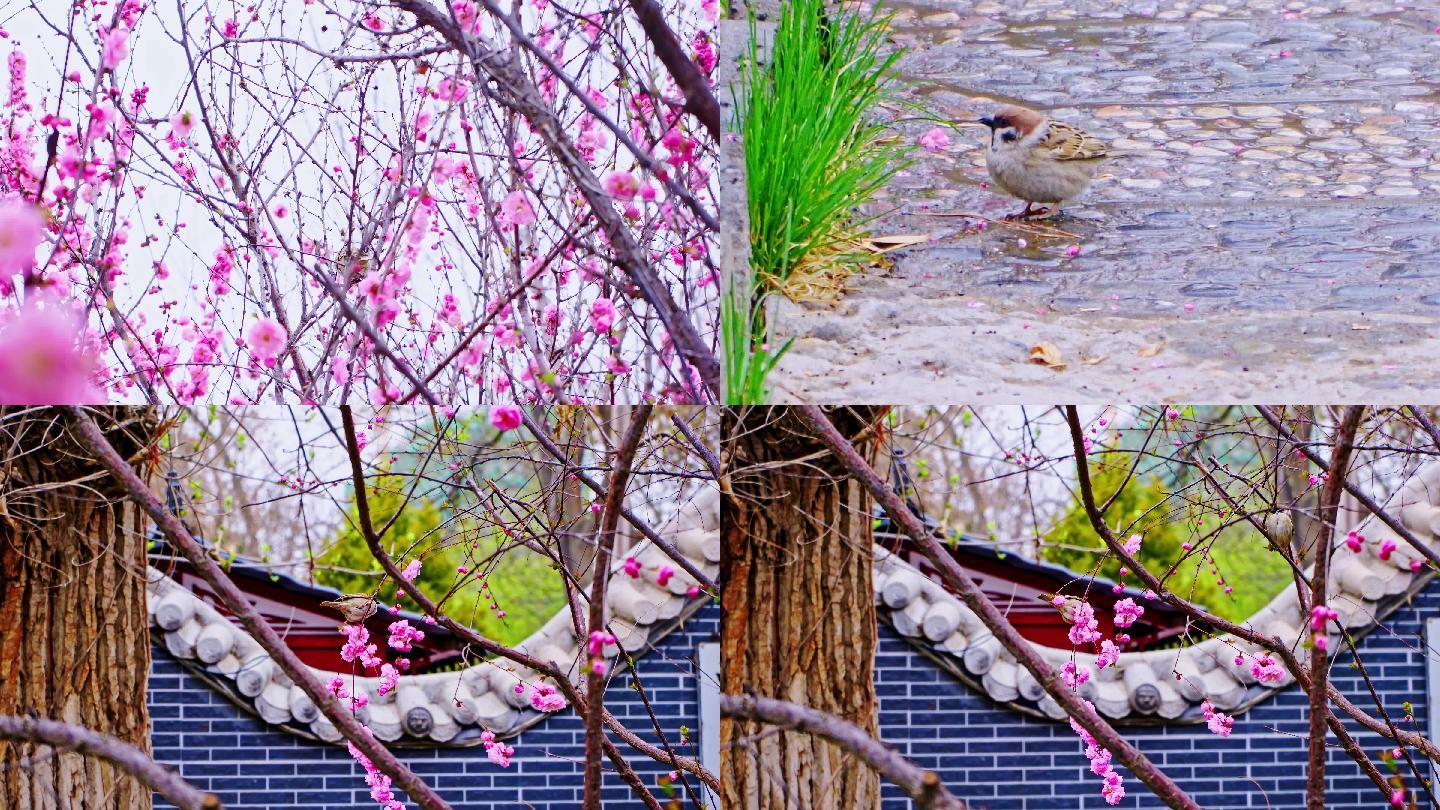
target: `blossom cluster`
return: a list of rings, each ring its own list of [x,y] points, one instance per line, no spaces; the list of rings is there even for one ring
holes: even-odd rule
[[[422,640],[426,637],[424,632],[410,625],[409,620],[401,620],[389,624],[389,646],[397,651],[408,652],[413,649],[413,642]]]
[[[544,683],[534,685],[530,692],[530,702],[533,708],[543,712],[552,713],[564,709],[568,704],[566,699],[554,685]]]
[[[1216,735],[1223,737],[1229,737],[1234,723],[1234,718],[1215,709],[1208,699],[1202,702],[1201,709],[1209,730]]]
[[[1084,754],[1091,764],[1091,771],[1104,782],[1100,793],[1108,805],[1117,805],[1125,798],[1125,790],[1122,776],[1113,768],[1111,752],[1099,744],[1097,740],[1076,720],[1072,717],[1069,724],[1085,746]],[[1093,704],[1087,699],[1084,704],[1093,711]]]
[[[369,668],[379,666],[381,662],[377,655],[377,645],[369,642],[369,633],[364,624],[354,623],[347,623],[340,626],[340,632],[348,638],[341,650],[341,658],[347,662],[352,662],[358,659],[363,667]]]

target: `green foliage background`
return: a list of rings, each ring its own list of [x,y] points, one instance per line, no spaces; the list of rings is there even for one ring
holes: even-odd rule
[[[508,645],[522,641],[554,615],[564,604],[563,582],[549,560],[524,548],[511,548],[502,554],[484,579],[506,618],[500,619],[474,579],[445,603],[446,613],[490,638]],[[419,554],[423,567],[415,582],[426,595],[439,600],[457,581],[457,566],[465,565],[474,571],[474,564],[467,561],[467,549],[472,559],[484,559],[500,546],[504,536],[494,529],[477,527],[461,519],[447,519],[447,511],[429,500],[416,497],[405,509],[384,538],[384,546],[402,568]],[[317,581],[346,592],[371,592],[382,573],[358,530],[356,507],[352,498],[347,524],[317,561]],[[385,525],[404,501],[405,493],[373,485],[373,478],[368,498],[376,527]],[[397,587],[389,579],[378,595],[386,603],[394,603]],[[405,479],[395,478],[398,487]],[[413,602],[401,607],[414,608]]]
[[[1219,616],[1236,621],[1247,619],[1289,583],[1288,565],[1267,546],[1265,538],[1247,525],[1227,528],[1214,541],[1210,549],[1221,574],[1234,591],[1227,596],[1198,553],[1178,569],[1169,581],[1172,591],[1206,607]],[[1139,519],[1132,532],[1144,535],[1139,558],[1150,571],[1160,574],[1184,554],[1182,545],[1213,529],[1215,517],[1210,515],[1197,532],[1193,514],[1176,499],[1153,511],[1177,485],[1158,474],[1136,475],[1105,515],[1110,525],[1124,527]],[[1041,557],[1081,574],[1092,573],[1117,580],[1120,564],[1116,557],[1108,555],[1078,500],[1045,536]],[[1091,472],[1097,502],[1104,503],[1124,481],[1133,456],[1121,453],[1099,453],[1092,457]],[[1126,578],[1126,585],[1139,585],[1134,575]]]

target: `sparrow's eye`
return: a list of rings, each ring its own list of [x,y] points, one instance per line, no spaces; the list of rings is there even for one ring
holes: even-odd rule
[[[1012,130],[1004,132],[1001,136],[1004,141],[1008,142],[1012,142],[1016,140],[1018,136],[1016,132]]]

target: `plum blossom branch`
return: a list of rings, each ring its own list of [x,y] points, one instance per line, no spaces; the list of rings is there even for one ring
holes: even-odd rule
[[[808,405],[796,408],[799,416],[852,476],[865,487],[891,518],[919,547],[928,560],[997,639],[1078,724],[1110,752],[1163,801],[1172,807],[1199,810],[1199,805],[1176,783],[1105,721],[1090,703],[1062,683],[1060,677],[994,605],[969,575],[939,543],[914,513],[840,433],[819,406]]]
[[[158,499],[118,453],[86,410],[76,405],[67,409],[80,438],[130,498],[146,512],[169,541],[181,550],[222,602],[291,679],[299,686],[344,737],[426,810],[449,810],[450,805],[430,788],[428,784],[402,763],[349,712],[342,709],[309,668],[295,654],[173,513]]]
[[[374,526],[365,489],[364,470],[353,413],[349,405],[341,405],[340,410],[346,448],[355,490],[357,520],[362,536],[376,561],[401,590],[438,624],[484,652],[508,659],[552,679],[581,718],[588,717],[589,707],[586,697],[577,691],[566,673],[560,670],[555,663],[538,659],[522,651],[505,646],[485,637],[442,612],[439,605],[407,578],[383,546]],[[659,804],[613,743],[602,734],[599,738],[604,752],[627,783],[646,806],[659,810]],[[656,760],[695,774],[708,785],[718,790],[718,779],[692,759],[665,755],[664,751],[647,744],[634,746]],[[641,742],[632,732],[620,732],[622,725],[601,708],[606,723],[630,743]]]
[[[606,682],[603,666],[603,642],[595,649],[597,637],[607,637],[612,644],[615,638],[604,631],[605,616],[604,603],[620,510],[636,453],[645,433],[653,406],[645,404],[632,409],[628,426],[613,456],[611,477],[604,503],[598,535],[599,542],[593,563],[587,635],[590,640],[592,657],[587,678],[587,713],[585,719],[586,756],[584,772],[583,806],[588,810],[601,810],[601,742],[603,735],[601,720]]]
[[[556,116],[545,106],[534,83],[523,71],[512,53],[497,50],[482,40],[477,40],[481,50],[477,52],[470,38],[448,17],[424,0],[393,0],[396,6],[413,14],[418,21],[438,32],[472,63],[477,72],[492,77],[503,91],[497,97],[501,103],[527,120],[567,172],[601,224],[619,263],[644,298],[657,313],[679,352],[697,370],[712,397],[719,394],[719,362],[661,282],[591,168],[584,161]]]

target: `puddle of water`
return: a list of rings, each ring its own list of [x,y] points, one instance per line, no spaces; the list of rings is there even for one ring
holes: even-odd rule
[[[1025,103],[1092,132],[1128,155],[1104,166],[1089,192],[1052,223],[1076,236],[1056,239],[1027,237],[1002,226],[947,242],[971,240],[978,249],[917,249],[902,254],[898,272],[928,282],[950,280],[974,295],[989,287],[1025,306],[1084,301],[1141,315],[1186,299],[1237,309],[1363,308],[1403,310],[1419,298],[1440,295],[1434,259],[1440,248],[1440,38],[1418,18],[1379,4],[1349,3],[1340,15],[1268,13],[1233,1],[1221,20],[1158,3],[1152,11],[1168,20],[1123,11],[1127,3],[1071,1],[1012,9],[963,16],[938,3],[897,3],[896,39],[915,47],[900,63],[916,101],[952,120],[972,120],[1000,103]],[[998,218],[1022,205],[987,186],[983,160],[986,131],[964,128],[944,155],[925,154],[889,191],[895,212],[883,220],[892,232],[926,232],[958,224],[925,216],[932,211],[967,211]],[[915,135],[932,125],[918,122],[905,130]],[[1080,244],[1080,256],[1068,256],[1069,244]]]

